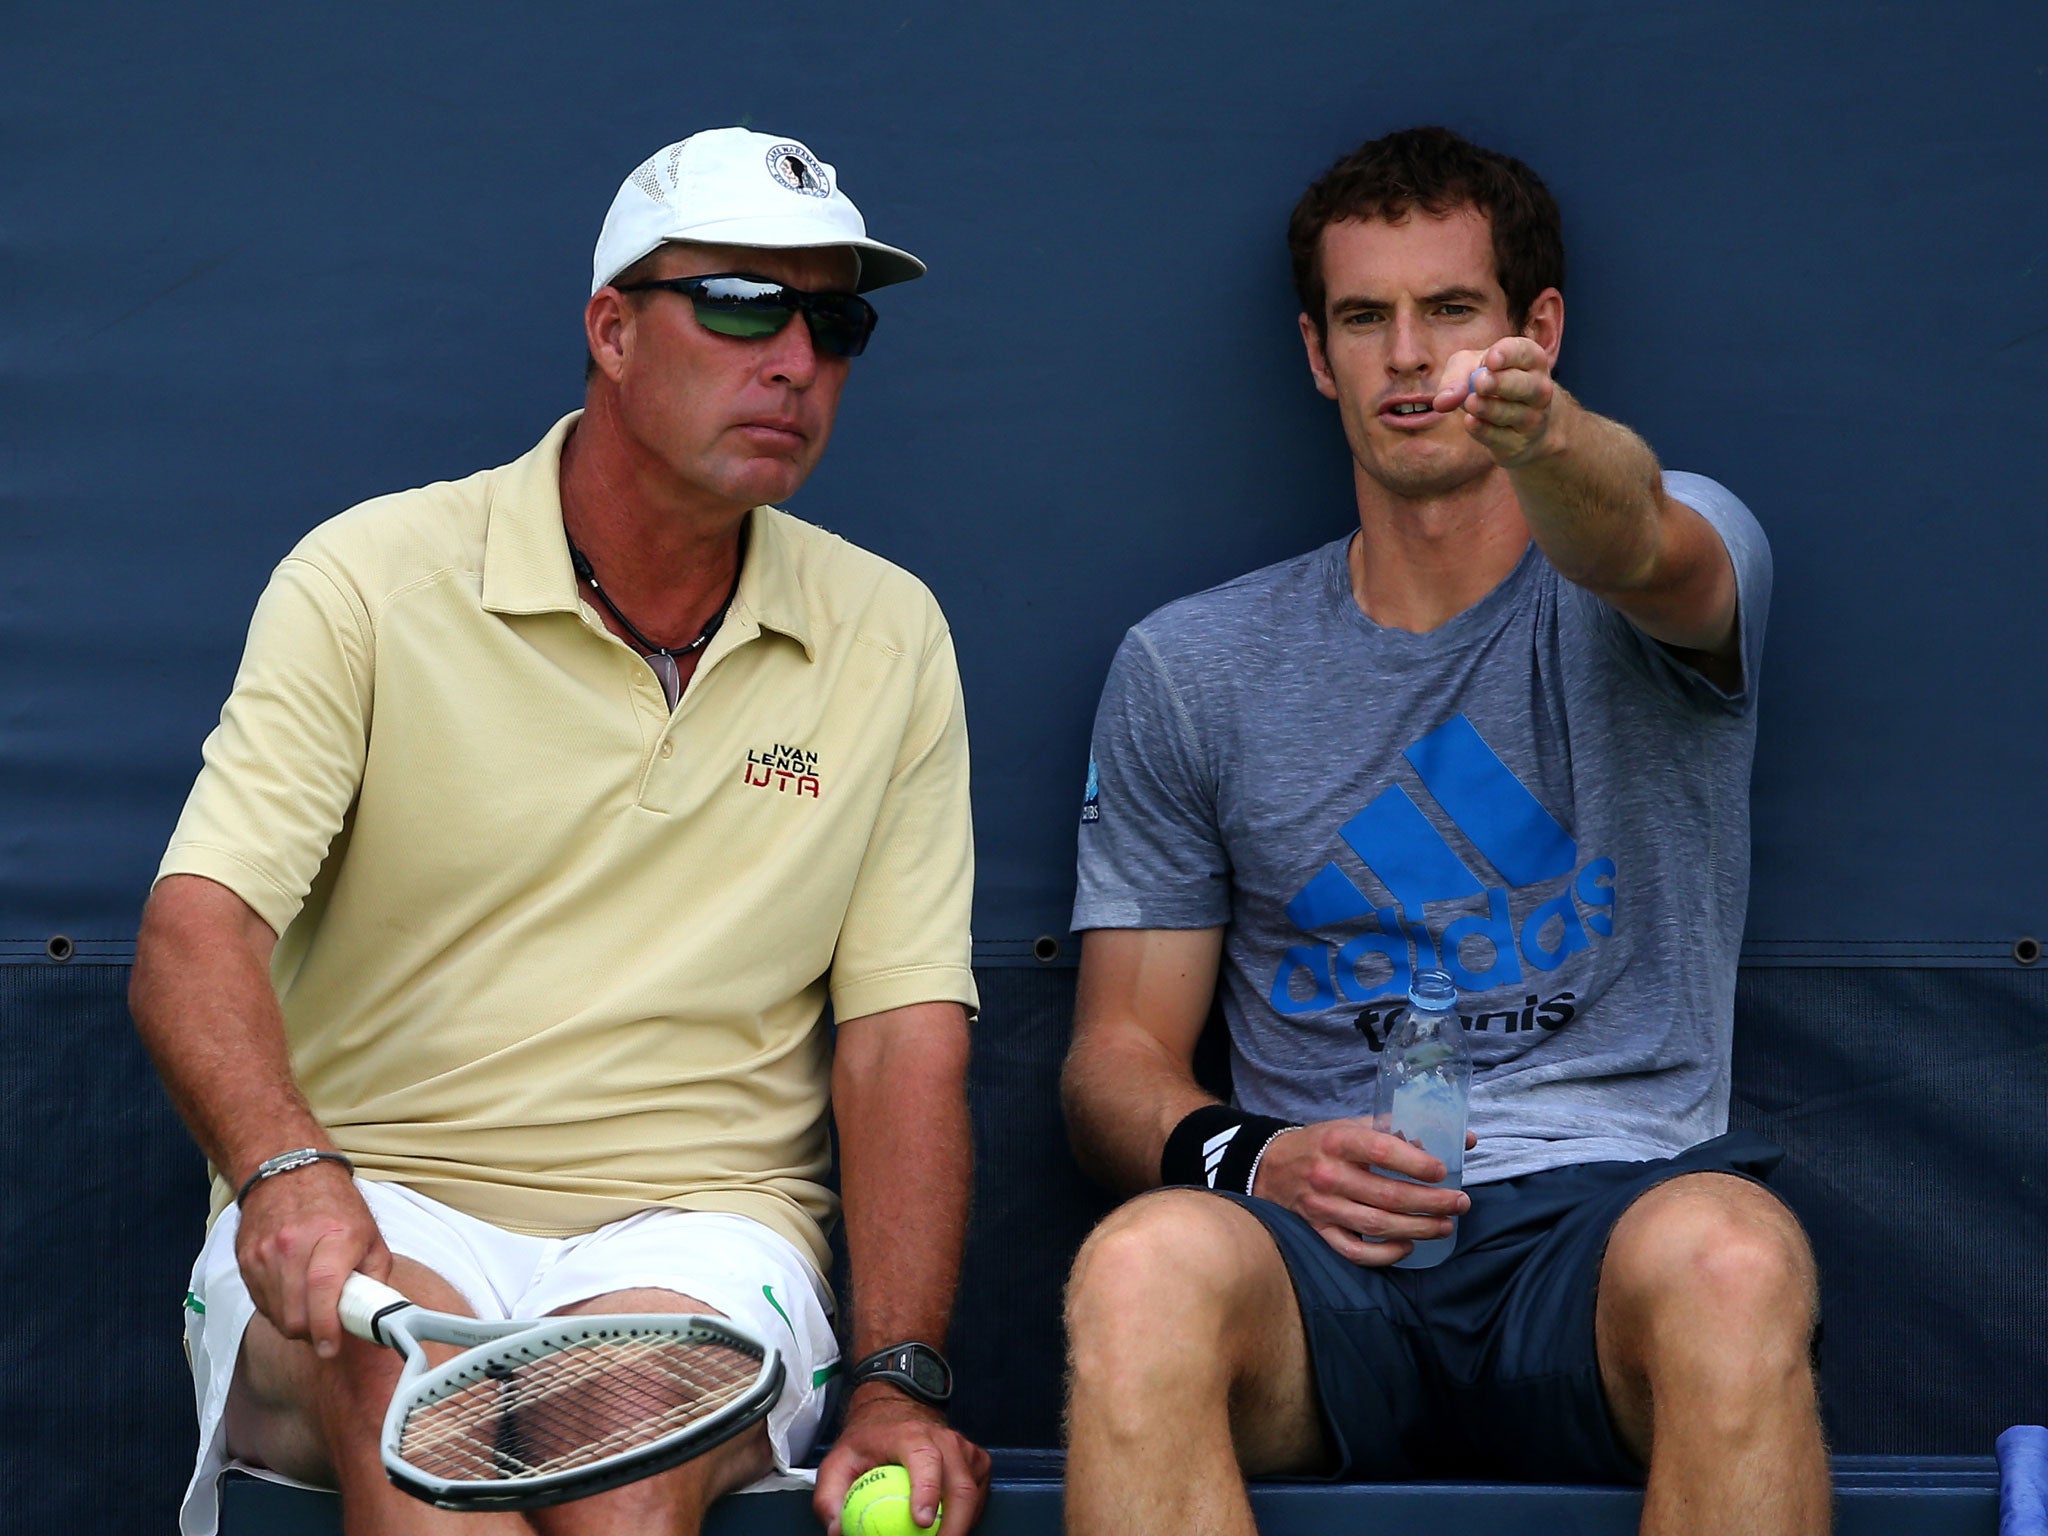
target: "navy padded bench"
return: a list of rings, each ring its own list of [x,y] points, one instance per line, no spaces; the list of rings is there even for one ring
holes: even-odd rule
[[[1429,1530],[1461,1536],[1636,1536],[1642,1495],[1629,1488],[1478,1483],[1340,1484],[1271,1481],[1254,1486],[1253,1502],[1261,1536],[1332,1536],[1336,1533]],[[1998,1469],[1994,1457],[1834,1457],[1837,1536],[1996,1536],[1999,1517]],[[985,1536],[1057,1536],[1061,1529],[1061,1454],[1034,1450],[997,1450],[991,1503],[977,1530]],[[340,1536],[340,1504],[335,1496],[292,1489],[231,1473],[223,1485],[221,1536]],[[788,1491],[729,1498],[714,1506],[705,1536],[819,1536],[806,1492]]]

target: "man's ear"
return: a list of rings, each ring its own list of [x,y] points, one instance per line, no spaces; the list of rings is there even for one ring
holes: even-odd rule
[[[590,355],[599,371],[615,383],[620,377],[629,352],[633,312],[626,298],[615,288],[608,285],[593,295],[586,306],[585,317],[586,340]]]
[[[1554,369],[1560,352],[1564,321],[1564,302],[1560,291],[1555,288],[1546,288],[1532,301],[1521,333],[1535,341],[1547,354]]]
[[[1307,313],[1303,312],[1298,317],[1299,328],[1306,351],[1310,370],[1317,389],[1325,397],[1333,400],[1337,399],[1337,386],[1329,366],[1322,331]]]

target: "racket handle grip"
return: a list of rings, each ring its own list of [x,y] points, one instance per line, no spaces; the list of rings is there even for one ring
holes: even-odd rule
[[[352,1273],[344,1284],[339,1302],[339,1317],[345,1329],[355,1336],[374,1343],[385,1343],[377,1328],[379,1318],[396,1306],[412,1306],[408,1298],[396,1290],[360,1273]]]

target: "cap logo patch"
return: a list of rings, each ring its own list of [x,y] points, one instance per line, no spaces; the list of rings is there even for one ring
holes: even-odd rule
[[[829,181],[821,164],[803,145],[789,141],[774,144],[767,152],[766,165],[774,179],[788,190],[813,197],[829,198],[831,194]]]

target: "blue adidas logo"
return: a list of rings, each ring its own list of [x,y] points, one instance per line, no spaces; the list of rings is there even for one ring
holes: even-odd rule
[[[1269,1000],[1281,1013],[1298,1014],[1405,992],[1415,968],[1441,966],[1464,992],[1479,992],[1520,983],[1526,971],[1552,972],[1571,954],[1612,935],[1616,867],[1608,857],[1581,861],[1577,843],[1461,714],[1414,743],[1403,755],[1427,797],[1477,856],[1478,869],[1456,850],[1402,783],[1390,784],[1338,829],[1338,835],[1392,901],[1380,906],[1335,862],[1326,863],[1286,904],[1287,915],[1305,937],[1366,924],[1348,939],[1290,947],[1273,976]],[[1452,903],[1465,910],[1431,925],[1428,909]],[[1483,898],[1485,912],[1468,910]]]

